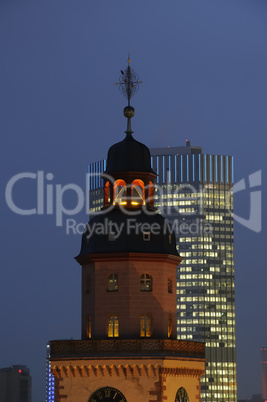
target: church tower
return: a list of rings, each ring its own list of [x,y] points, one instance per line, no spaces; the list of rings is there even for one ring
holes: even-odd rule
[[[149,149],[143,144],[135,140],[132,135],[131,122],[135,112],[129,101],[140,83],[128,60],[128,66],[122,73],[119,85],[128,99],[128,105],[124,110],[124,115],[127,119],[127,127],[125,139],[111,147],[108,153],[107,169],[102,176],[105,196],[102,211],[89,221],[83,234],[80,254],[76,258],[82,269],[82,319],[81,340],[50,341],[50,358],[51,370],[56,380],[56,402],[87,402],[106,401],[120,402],[153,401],[194,402],[200,400],[200,377],[205,373],[204,344],[192,342],[176,340],[176,269],[182,259],[177,253],[175,237],[169,224],[154,208],[154,186],[156,175],[151,166]]]

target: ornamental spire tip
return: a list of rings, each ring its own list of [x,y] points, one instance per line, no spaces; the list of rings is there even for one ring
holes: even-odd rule
[[[130,101],[133,96],[137,91],[139,88],[139,84],[143,83],[140,81],[138,76],[135,72],[130,65],[130,54],[128,54],[128,65],[126,69],[125,70],[121,70],[121,75],[118,82],[115,84],[120,86],[119,87],[122,93],[127,97],[128,101],[128,106],[130,106]]]

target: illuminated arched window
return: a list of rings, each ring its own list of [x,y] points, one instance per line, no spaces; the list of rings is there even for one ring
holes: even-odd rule
[[[117,274],[113,273],[111,274],[110,274],[108,278],[107,291],[118,291],[118,278]]]
[[[131,201],[132,205],[137,205],[144,204],[145,202],[145,195],[144,182],[141,180],[137,179],[132,182],[131,195]]]
[[[121,204],[123,205],[127,203],[127,195],[126,184],[124,180],[120,179],[114,183],[114,199],[113,203],[116,204]]]
[[[148,314],[143,314],[140,318],[140,337],[151,337],[151,316]]]
[[[175,402],[189,402],[189,398],[186,390],[184,389],[186,388],[181,387],[177,392],[175,400]]]
[[[172,278],[170,277],[168,277],[168,293],[173,293],[172,286]]]
[[[143,291],[152,291],[152,276],[146,273],[145,273],[141,275],[140,280],[140,290]]]
[[[108,317],[107,330],[108,337],[119,337],[119,323],[118,316],[116,315],[112,315]]]
[[[104,189],[104,205],[106,206],[110,204],[111,200],[110,187],[110,183],[108,182],[106,182]]]

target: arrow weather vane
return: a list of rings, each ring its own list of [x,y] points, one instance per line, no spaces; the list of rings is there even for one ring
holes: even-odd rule
[[[120,91],[127,97],[128,101],[128,106],[130,106],[130,100],[137,91],[139,88],[139,84],[142,84],[142,81],[139,81],[139,77],[131,67],[130,64],[130,55],[128,55],[128,65],[126,69],[125,70],[121,70],[121,75],[119,79],[119,82],[115,85],[119,85]]]

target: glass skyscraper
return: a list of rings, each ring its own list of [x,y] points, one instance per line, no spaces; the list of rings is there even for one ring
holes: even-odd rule
[[[175,231],[179,253],[184,259],[177,270],[177,327],[178,339],[184,340],[203,341],[206,346],[206,373],[201,380],[201,402],[237,402],[235,336],[235,300],[233,247],[234,243],[233,220],[233,196],[231,191],[233,183],[233,160],[232,156],[203,154],[201,147],[193,147],[188,140],[185,146],[150,149],[152,169],[157,173],[157,186],[154,197],[156,207],[171,223]],[[102,180],[100,176],[106,169],[106,160],[89,164],[90,213],[98,212],[103,204]]]

